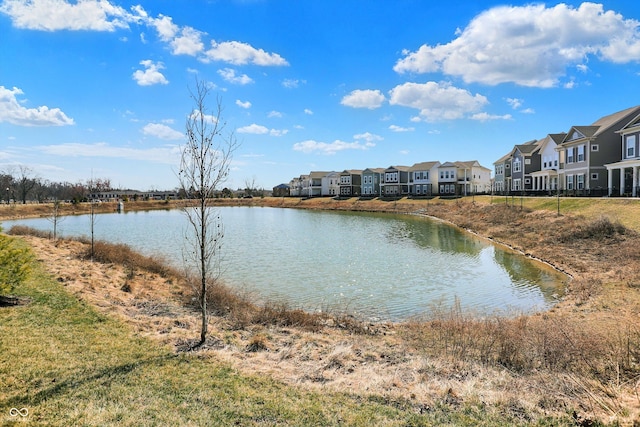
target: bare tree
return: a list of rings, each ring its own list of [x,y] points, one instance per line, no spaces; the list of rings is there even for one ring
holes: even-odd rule
[[[221,122],[222,105],[218,97],[216,108],[212,115],[208,110],[206,102],[209,95],[209,88],[205,82],[196,80],[195,92],[190,90],[190,95],[194,103],[194,108],[186,122],[186,144],[182,149],[181,164],[178,176],[181,190],[187,195],[187,204],[183,210],[190,226],[190,230],[186,237],[188,248],[186,253],[192,263],[196,264],[198,274],[196,292],[201,311],[201,327],[200,340],[194,347],[198,347],[205,343],[208,327],[207,289],[217,281],[220,275],[220,251],[224,233],[219,213],[211,204],[217,187],[227,179],[233,154],[238,145],[233,132],[224,135],[225,123]]]
[[[18,169],[19,169],[19,174],[16,180],[17,185],[21,200],[23,204],[26,204],[26,200],[28,195],[31,191],[38,183],[38,178],[33,176],[33,172],[31,168],[24,165],[20,165]]]
[[[57,241],[57,231],[58,225],[64,218],[61,214],[60,208],[61,202],[57,198],[53,201],[51,210],[47,220],[50,221],[53,227],[53,232],[52,239],[54,242]],[[92,228],[92,236],[93,234],[93,226]],[[93,257],[93,250],[92,255]]]
[[[258,194],[258,190],[256,184],[256,176],[254,175],[251,179],[247,178],[245,180],[245,195],[248,196],[252,196],[252,197]]]

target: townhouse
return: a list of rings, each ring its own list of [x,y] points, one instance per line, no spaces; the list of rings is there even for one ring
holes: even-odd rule
[[[607,170],[608,184],[608,195],[629,195],[633,197],[640,197],[640,114],[636,114],[630,121],[617,131],[621,138],[620,142],[622,154],[620,161],[608,164],[604,164]]]
[[[383,168],[368,168],[362,171],[362,196],[367,197],[379,197],[382,193],[382,180],[385,169]]]
[[[541,139],[514,146],[511,152],[494,162],[494,191],[507,193],[515,191],[530,194],[560,194],[582,196],[625,196],[640,197],[640,106],[635,106],[601,117],[590,125],[572,125],[568,132],[552,133]]]
[[[339,174],[339,195],[344,197],[359,196],[361,195],[362,174],[362,170],[346,170]]]
[[[476,194],[487,193],[491,191],[491,170],[483,166],[478,162],[474,160],[472,161],[466,161],[446,162],[438,166],[438,177],[439,195],[445,195],[466,196]]]
[[[539,148],[538,150],[540,158],[540,165],[538,169],[531,172],[530,174],[532,181],[532,188],[533,192],[550,194],[550,193],[559,189],[559,172],[560,168],[559,157],[559,152],[555,149],[562,141],[566,135],[565,133],[556,133],[554,134],[549,134],[544,138],[537,142]]]
[[[562,141],[556,148],[560,155],[560,178],[561,184],[567,194],[601,196],[610,194],[616,190],[609,187],[609,174],[606,165],[610,165],[623,160],[623,152],[619,131],[635,117],[640,113],[640,106],[636,106],[602,117],[589,126],[572,126]],[[615,181],[610,183],[615,187]]]
[[[409,193],[413,196],[419,197],[424,196],[431,196],[435,193],[437,193],[438,185],[438,168],[440,165],[440,161],[432,161],[430,162],[423,162],[415,164],[409,168]]]

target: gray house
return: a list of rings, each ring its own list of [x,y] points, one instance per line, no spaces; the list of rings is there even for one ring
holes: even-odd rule
[[[608,170],[606,166],[620,161],[623,157],[622,147],[619,131],[640,114],[640,106],[636,106],[602,117],[589,126],[572,126],[566,136],[556,149],[559,151],[561,167],[560,172],[561,187],[569,194],[584,195],[603,195],[620,190],[613,181],[613,189],[609,188]]]
[[[375,197],[380,196],[383,177],[385,169],[383,168],[368,168],[362,171],[362,192],[361,196],[366,197]]]
[[[511,191],[516,192],[529,191],[533,189],[531,173],[540,170],[540,164],[541,164],[539,151],[540,147],[537,140],[532,140],[523,144],[515,145],[512,151],[511,172],[511,183],[512,181]]]
[[[494,163],[494,179],[493,190],[497,193],[502,194],[506,194],[510,192],[511,186],[511,173],[512,151],[503,156]]]
[[[346,170],[340,173],[339,188],[339,195],[348,197],[355,196],[360,196],[362,189],[362,170]]]
[[[409,167],[405,166],[391,166],[384,170],[382,185],[383,196],[392,197],[403,196],[409,194]]]
[[[630,195],[633,197],[640,197],[640,115],[636,115],[633,119],[624,126],[617,132],[621,137],[621,144],[622,156],[620,161],[606,165],[608,178],[608,195]],[[619,191],[613,191],[617,185]]]

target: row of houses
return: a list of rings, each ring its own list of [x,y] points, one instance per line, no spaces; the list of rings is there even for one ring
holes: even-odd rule
[[[569,195],[600,196],[640,196],[639,180],[640,160],[640,106],[635,106],[603,117],[588,125],[575,125],[570,127],[567,132],[547,134],[544,138],[525,142],[514,146],[512,150],[494,163],[494,191],[498,193],[537,194],[563,193]]]
[[[411,166],[391,166],[387,168],[368,168],[363,170],[325,171],[315,171],[293,178],[288,185],[283,184],[274,188],[274,195],[278,196],[315,197],[319,196],[360,197],[428,197],[438,195],[450,196],[489,193],[491,189],[491,170],[474,161],[441,162],[433,161],[417,163]]]

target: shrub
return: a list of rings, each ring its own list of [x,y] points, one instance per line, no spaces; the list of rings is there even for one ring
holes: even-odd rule
[[[4,235],[0,235],[0,295],[9,293],[26,278],[30,271],[30,264],[33,260],[33,256],[31,252],[28,248],[18,246],[15,240]]]

